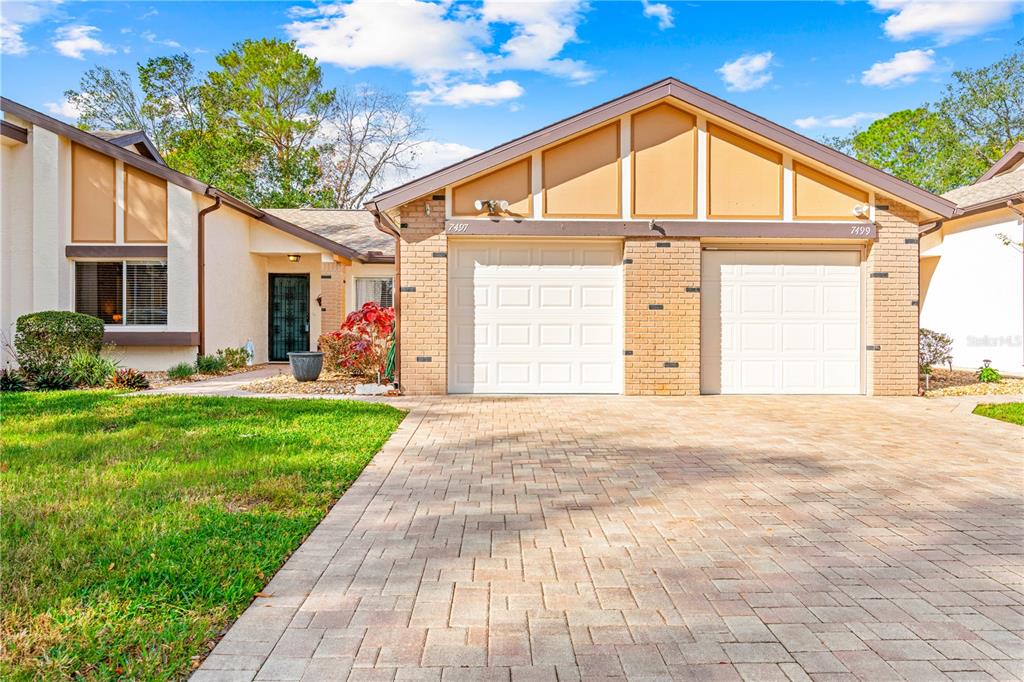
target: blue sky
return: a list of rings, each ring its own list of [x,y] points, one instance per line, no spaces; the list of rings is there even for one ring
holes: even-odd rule
[[[364,84],[410,94],[426,120],[431,144],[425,146],[422,171],[453,161],[670,75],[813,137],[843,133],[878,116],[938,98],[952,70],[989,64],[1012,50],[1024,33],[1024,2],[948,2],[941,0],[873,0],[869,2],[580,2],[448,2],[357,0],[350,2],[4,2],[0,3],[1,94],[32,107],[74,120],[61,95],[93,64],[126,70],[152,56],[188,51],[201,69],[213,68],[215,55],[244,38],[277,37],[295,39],[303,50],[321,60],[328,85],[343,87]]]

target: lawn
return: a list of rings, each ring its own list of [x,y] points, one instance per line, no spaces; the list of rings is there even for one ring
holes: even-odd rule
[[[347,401],[177,397],[131,397],[105,392],[3,393],[0,471],[2,590],[0,669],[1,679],[84,678],[175,679],[187,674],[218,633],[237,616],[352,482],[401,421],[404,413],[387,406]]]
[[[1024,402],[1010,402],[1012,403],[990,404],[980,404],[975,408],[974,413],[980,415],[1019,425],[1024,425]]]

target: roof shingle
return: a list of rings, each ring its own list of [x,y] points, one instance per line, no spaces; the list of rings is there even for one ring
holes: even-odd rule
[[[368,211],[360,209],[273,208],[261,209],[261,210],[327,238],[367,256],[377,251],[384,257],[394,258],[395,252],[394,239],[376,228],[373,215]]]

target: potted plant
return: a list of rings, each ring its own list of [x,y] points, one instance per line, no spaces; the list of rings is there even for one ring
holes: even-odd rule
[[[395,320],[394,308],[380,306],[373,302],[369,302],[348,315],[340,330],[320,337],[319,346],[326,352],[328,367],[348,372],[367,381],[355,386],[355,393],[363,395],[378,395],[390,391],[392,387],[381,383],[385,374]]]
[[[288,357],[293,377],[299,382],[303,382],[316,381],[319,377],[323,368],[324,356],[324,352],[314,351],[307,351],[303,352],[289,352]]]

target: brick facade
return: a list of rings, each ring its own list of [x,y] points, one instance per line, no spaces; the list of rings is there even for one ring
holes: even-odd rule
[[[916,395],[918,388],[919,267],[918,216],[915,211],[887,197],[876,197],[876,221],[879,225],[877,242],[871,245],[866,261],[866,304],[865,308],[866,345],[871,349],[866,352],[868,394],[877,396]]]
[[[401,207],[399,218],[402,225],[399,269],[400,277],[401,345],[401,382],[403,390],[410,395],[443,394],[447,392],[447,238],[444,226],[445,203],[443,198],[414,201]]]
[[[625,240],[624,254],[625,320],[625,394],[630,395],[697,395],[700,391],[700,240],[695,238],[639,238]]]
[[[320,293],[321,299],[321,333],[326,333],[338,330],[344,320],[346,267],[341,264],[337,263],[321,263]]]

